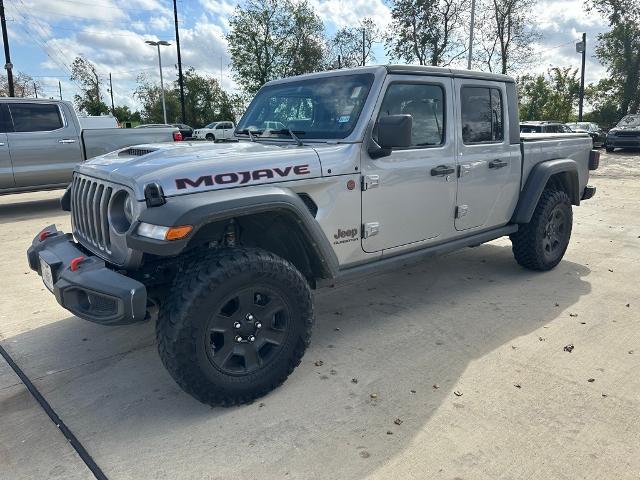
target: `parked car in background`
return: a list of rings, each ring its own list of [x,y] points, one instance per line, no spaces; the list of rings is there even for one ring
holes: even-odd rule
[[[79,115],[78,119],[80,123],[80,127],[83,129],[113,128],[119,128],[120,126],[119,122],[115,117],[111,115],[89,116],[85,116]]]
[[[525,122],[520,122],[520,133],[572,133],[572,131],[569,127],[564,124],[560,122],[548,121],[529,121]]]
[[[172,126],[178,128],[181,134],[182,134],[183,140],[186,139],[193,137],[193,135],[194,129],[190,126],[185,124],[175,123],[177,124],[172,124]]]
[[[611,152],[616,148],[640,148],[640,114],[632,114],[626,116],[613,128],[607,134],[605,145],[607,152]]]
[[[182,139],[180,132],[174,127],[143,130],[112,128],[83,128],[71,102],[41,99],[1,98],[0,103],[0,194],[61,188],[66,186],[72,181],[72,172],[77,165],[87,159],[133,145],[163,142],[174,142]]]
[[[234,135],[235,126],[233,122],[227,121],[222,121],[218,122],[214,122],[202,128],[194,130],[193,136],[194,138],[203,139],[210,141],[222,141],[232,139]]]
[[[597,124],[590,122],[577,122],[575,123],[569,123],[565,124],[574,132],[579,133],[587,133],[591,136],[593,143],[594,148],[598,148],[603,146],[606,140],[606,134]]]

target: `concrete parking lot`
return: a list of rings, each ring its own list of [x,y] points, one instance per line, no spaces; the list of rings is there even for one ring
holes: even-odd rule
[[[281,388],[250,405],[230,409],[205,407],[181,391],[163,368],[156,353],[153,324],[104,328],[75,318],[61,308],[26,264],[25,251],[35,233],[51,222],[68,232],[69,217],[58,209],[59,191],[0,197],[0,263],[1,267],[0,344],[20,366],[110,479],[392,479],[636,479],[640,477],[640,301],[636,282],[640,275],[640,152],[603,153],[601,166],[590,182],[599,188],[595,198],[574,209],[574,234],[564,261],[553,271],[541,274],[523,270],[513,260],[508,239],[500,240],[355,283],[317,292],[317,321],[311,346],[300,366]],[[0,479],[94,478],[89,470],[1,357],[0,362]]]

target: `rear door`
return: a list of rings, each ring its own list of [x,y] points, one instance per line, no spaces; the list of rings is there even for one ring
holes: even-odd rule
[[[70,183],[74,167],[82,160],[82,151],[77,129],[75,125],[67,120],[59,105],[54,102],[22,102],[8,104],[15,131],[7,134],[13,166],[15,182],[17,187],[60,184]]]
[[[13,128],[9,114],[8,108],[6,104],[0,104],[0,189],[3,189],[15,187],[15,183],[13,175],[13,171],[9,148],[7,136],[7,132],[11,132]]]
[[[452,78],[445,77],[389,75],[374,114],[377,121],[381,116],[397,114],[408,114],[412,116],[412,144],[409,148],[394,149],[389,156],[374,159],[364,153],[362,163],[363,184],[362,205],[363,230],[362,245],[365,252],[375,252],[396,247],[409,247],[418,242],[426,243],[443,241],[454,233],[453,216],[456,189],[455,160],[455,137],[451,127],[453,117]],[[375,141],[376,136],[374,127],[373,137]]]
[[[519,188],[520,162],[519,144],[509,144],[509,123],[507,119],[506,88],[504,83],[467,79],[456,79],[458,126],[457,124],[459,173],[455,217],[455,228],[459,231],[473,229],[487,229],[506,224],[513,209],[513,202]]]

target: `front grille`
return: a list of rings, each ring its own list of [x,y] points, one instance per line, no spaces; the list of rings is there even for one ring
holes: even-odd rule
[[[640,137],[640,131],[627,131],[622,130],[615,132],[616,137],[617,136],[630,137]]]
[[[74,235],[104,252],[111,254],[111,247],[108,218],[108,206],[113,193],[113,188],[110,184],[91,178],[75,174],[71,189],[71,200],[72,226]]]

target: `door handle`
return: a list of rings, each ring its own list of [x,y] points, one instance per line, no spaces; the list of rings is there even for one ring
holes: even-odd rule
[[[502,168],[507,166],[508,164],[507,162],[497,159],[495,160],[490,161],[488,165],[490,169],[497,169]]]
[[[4,142],[0,142],[0,146],[5,146],[5,143]]]
[[[439,165],[439,166],[432,168],[430,172],[431,176],[444,176],[452,174],[456,171],[453,167],[445,165]]]
[[[62,139],[57,141],[59,142],[57,143],[64,144],[69,144],[76,143],[76,140],[74,139]]]

